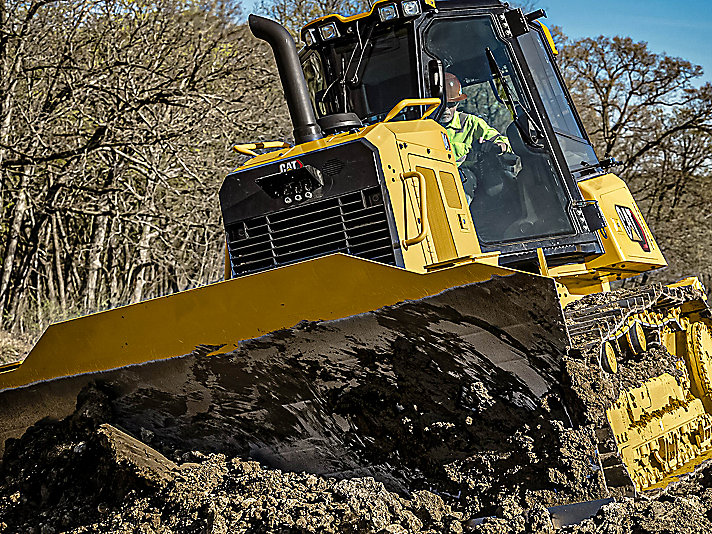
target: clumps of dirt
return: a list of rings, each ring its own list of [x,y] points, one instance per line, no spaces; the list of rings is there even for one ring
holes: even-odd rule
[[[605,484],[596,451],[596,441],[592,426],[575,429],[565,428],[560,421],[534,421],[527,433],[518,432],[506,439],[499,452],[494,452],[493,448],[486,452],[472,454],[465,459],[448,464],[445,468],[461,497],[460,501],[468,516],[498,515],[504,509],[524,510],[536,505],[550,506],[565,503],[598,499],[606,496]]]
[[[108,510],[93,522],[74,529],[74,533],[133,531],[138,528],[142,532],[206,532],[217,533],[240,532],[316,532],[333,533],[380,532],[396,533],[415,532],[463,532],[462,515],[454,512],[437,496],[428,492],[418,492],[408,500],[385,490],[382,484],[368,478],[337,481],[306,474],[285,473],[260,467],[256,462],[228,459],[218,453],[205,456],[198,454],[172,471],[172,479],[166,487],[149,494],[130,496],[117,508]]]
[[[101,426],[102,422],[110,419],[110,406],[107,398],[99,389],[87,388],[79,395],[76,412],[61,422],[44,422],[31,427],[21,439],[7,441],[0,472],[2,501],[0,505],[0,516],[8,532],[46,532],[48,527],[64,530],[73,526],[93,521],[101,509],[111,502],[121,501],[130,493],[143,491],[154,487],[157,478],[143,476],[135,463],[126,459],[130,447],[122,447],[120,438]],[[140,455],[147,459],[141,465],[150,465],[146,452],[150,449],[142,444]],[[133,441],[127,436],[127,442]]]
[[[456,494],[436,494],[425,489],[399,494],[370,477],[338,479],[266,468],[255,462],[218,454],[187,453],[174,462],[141,441],[104,421],[111,420],[111,401],[98,388],[90,387],[81,393],[75,413],[61,422],[42,422],[29,429],[21,439],[8,443],[0,470],[0,532],[26,532],[35,534],[123,532],[160,533],[294,532],[373,533],[554,533],[558,517],[545,506],[600,498],[601,473],[589,451],[596,447],[591,428],[570,429],[555,421],[546,429],[534,420],[529,433],[514,434],[500,453],[475,454],[445,466]],[[645,532],[707,532],[712,525],[712,465],[705,464],[666,489],[634,499],[623,499],[603,507],[595,517],[561,531],[570,534]]]
[[[576,524],[567,524],[556,510],[549,510],[538,504],[525,509],[511,507],[496,517],[485,518],[476,525],[471,524],[470,531],[480,534],[517,534],[521,533],[562,534],[707,534],[712,528],[712,463],[708,461],[699,466],[695,471],[684,476],[663,490],[649,491],[635,498],[620,498],[601,507],[595,515]]]
[[[0,531],[37,533],[72,532],[178,532],[182,533],[273,532],[375,532],[394,533],[417,532],[464,532],[463,513],[454,511],[439,496],[427,491],[417,491],[405,498],[387,490],[373,478],[330,479],[302,473],[287,473],[261,467],[258,463],[216,454],[206,455],[196,452],[186,454],[181,463],[175,463],[135,438],[101,421],[108,418],[106,397],[97,389],[91,388],[82,395],[75,414],[61,422],[35,425],[23,438],[8,445],[3,460],[0,485]]]

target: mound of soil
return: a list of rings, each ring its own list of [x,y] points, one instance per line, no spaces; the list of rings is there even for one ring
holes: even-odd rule
[[[414,532],[553,533],[555,522],[544,504],[546,493],[529,482],[509,485],[492,484],[528,465],[538,463],[541,448],[551,448],[571,465],[577,465],[578,450],[586,450],[586,432],[567,433],[563,429],[537,445],[531,435],[512,436],[521,453],[496,457],[474,456],[447,466],[459,495],[437,494],[423,489],[398,495],[370,477],[341,479],[269,469],[253,462],[218,454],[186,453],[174,462],[144,443],[152,436],[134,437],[105,422],[111,420],[111,400],[100,390],[91,386],[82,392],[75,412],[63,421],[37,423],[20,439],[7,444],[0,475],[0,531],[45,534],[63,532],[219,533],[238,532],[358,532],[401,533]],[[708,532],[712,525],[712,465],[706,463],[667,489],[636,498],[622,499],[602,507],[597,516],[562,530],[569,533],[678,532]],[[539,486],[568,488],[568,495],[585,495],[591,483],[584,475],[552,469]],[[550,501],[565,502],[551,489]]]

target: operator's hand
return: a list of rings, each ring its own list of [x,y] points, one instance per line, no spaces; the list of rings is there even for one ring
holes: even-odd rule
[[[480,148],[481,152],[486,153],[493,151],[498,155],[508,151],[508,146],[503,142],[498,140],[492,141],[485,140],[483,136],[479,138]]]

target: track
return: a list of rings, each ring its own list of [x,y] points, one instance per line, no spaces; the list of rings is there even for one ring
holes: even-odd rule
[[[632,290],[623,290],[587,297],[567,307],[565,314],[572,347],[569,376],[586,376],[589,382],[572,380],[572,389],[576,392],[579,418],[596,423],[601,461],[609,488],[624,494],[655,486],[672,474],[677,474],[693,467],[696,460],[712,448],[712,420],[709,415],[709,392],[703,387],[698,369],[702,368],[703,382],[707,363],[701,360],[697,348],[709,339],[708,323],[710,314],[703,289],[693,279],[674,286],[655,285]],[[588,373],[580,373],[582,364],[592,368]],[[596,361],[608,372],[596,372]]]

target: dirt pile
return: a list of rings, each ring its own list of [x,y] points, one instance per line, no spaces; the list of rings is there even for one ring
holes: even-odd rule
[[[0,480],[0,532],[56,533],[127,532],[225,533],[230,532],[467,532],[494,533],[553,532],[552,518],[542,502],[562,503],[572,495],[585,495],[586,477],[566,481],[568,475],[549,467],[548,476],[534,484],[515,475],[519,466],[538,462],[538,449],[549,447],[575,465],[578,450],[585,449],[586,434],[559,433],[559,442],[541,440],[546,446],[538,446],[530,436],[515,436],[520,453],[497,457],[477,455],[446,466],[457,494],[438,494],[422,489],[399,495],[370,477],[338,479],[266,468],[255,462],[218,454],[186,453],[174,462],[141,441],[105,422],[111,420],[111,399],[97,388],[88,388],[80,395],[76,411],[64,421],[38,424],[6,448]],[[596,517],[564,531],[573,533],[666,532],[706,532],[712,525],[712,466],[704,465],[692,475],[649,498],[625,499],[604,507]],[[571,486],[568,497],[561,498],[555,488]],[[520,483],[499,484],[509,479]]]
[[[338,480],[261,468],[258,463],[216,454],[187,453],[181,463],[175,463],[142,442],[106,423],[110,407],[107,396],[92,388],[84,392],[75,413],[64,421],[34,426],[23,438],[8,445],[3,461],[0,489],[0,525],[4,532],[183,532],[463,532],[463,514],[455,512],[438,496],[426,491],[416,491],[406,499],[386,490],[383,484],[369,478]]]
[[[408,302],[337,321],[306,323],[241,343],[235,351],[206,357],[209,348],[180,357],[84,376],[71,377],[6,392],[0,398],[0,431],[12,427],[14,410],[38,421],[49,405],[60,420],[44,419],[6,443],[0,473],[0,525],[4,532],[196,532],[465,532],[500,533],[549,532],[563,520],[560,505],[620,497],[569,532],[690,532],[710,526],[712,467],[706,466],[665,491],[634,499],[624,498],[626,485],[606,486],[603,475],[601,437],[604,407],[624,388],[664,371],[675,363],[658,347],[632,362],[623,362],[617,376],[603,373],[595,350],[570,350],[556,294],[543,287],[529,300],[514,299],[532,285],[530,280],[513,278],[480,286],[466,286],[415,302]],[[493,311],[490,301],[511,303]]]

